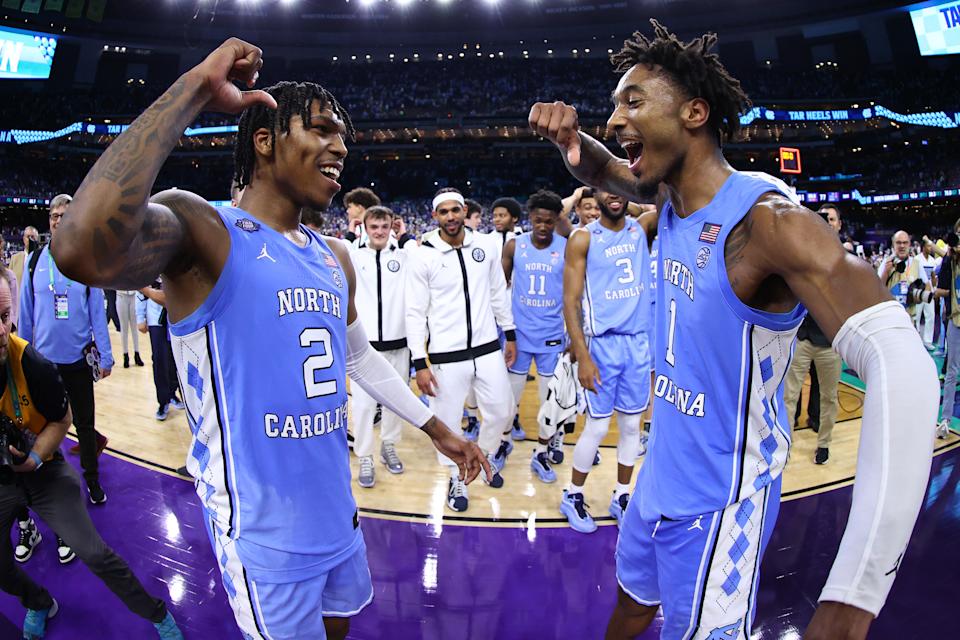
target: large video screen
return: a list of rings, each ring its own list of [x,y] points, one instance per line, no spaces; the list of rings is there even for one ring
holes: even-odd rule
[[[0,79],[49,79],[50,72],[57,44],[56,38],[47,34],[0,27]]]
[[[945,2],[931,3],[918,9],[911,10],[911,17],[917,38],[920,54],[926,56],[953,54],[960,54],[960,2],[955,0]]]

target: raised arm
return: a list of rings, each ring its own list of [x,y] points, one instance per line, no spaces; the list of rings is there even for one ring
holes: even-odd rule
[[[637,191],[637,179],[629,169],[629,161],[615,157],[601,142],[579,130],[578,115],[575,108],[562,102],[533,104],[528,119],[534,132],[552,142],[557,146],[570,173],[584,184],[634,200],[643,199]]]
[[[213,243],[210,238],[193,238],[195,229],[217,234],[217,226],[196,224],[191,215],[195,211],[178,209],[169,197],[165,203],[148,201],[159,170],[189,124],[204,110],[235,113],[259,101],[276,108],[275,100],[263,91],[242,91],[233,84],[234,79],[253,87],[262,63],[261,51],[252,45],[232,37],[208,56],[201,64],[184,74],[110,145],[84,179],[70,207],[70,215],[64,218],[51,250],[59,268],[68,277],[89,285],[118,289],[138,289],[148,284],[169,267],[189,267],[175,263],[186,254],[203,253],[204,245]],[[198,207],[209,218],[214,209]],[[220,225],[220,240],[226,236],[226,230]]]
[[[744,253],[750,252],[749,264],[763,269],[757,276],[779,275],[810,312],[840,355],[855,369],[866,384],[857,469],[850,515],[837,557],[820,598],[821,604],[803,638],[807,639],[862,638],[883,605],[899,567],[925,494],[931,462],[939,391],[936,369],[903,307],[894,301],[865,262],[845,251],[835,233],[818,216],[780,196],[766,196],[753,208]],[[728,242],[727,271],[739,261]]]

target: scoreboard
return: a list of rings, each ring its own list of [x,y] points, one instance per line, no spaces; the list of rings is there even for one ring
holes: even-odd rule
[[[800,152],[798,148],[780,147],[779,151],[780,169],[781,173],[798,174],[802,173],[801,164]]]

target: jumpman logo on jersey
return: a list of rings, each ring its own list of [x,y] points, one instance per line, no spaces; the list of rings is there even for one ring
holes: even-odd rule
[[[258,260],[266,258],[275,263],[277,261],[268,254],[267,249],[266,243],[264,243],[262,250],[257,259]]]
[[[704,531],[702,527],[701,521],[703,516],[702,515],[697,518],[694,522],[688,529],[689,532],[695,529],[702,531]]]
[[[893,568],[884,575],[889,576],[894,573],[894,575],[898,572],[903,556],[902,552],[898,557]]]

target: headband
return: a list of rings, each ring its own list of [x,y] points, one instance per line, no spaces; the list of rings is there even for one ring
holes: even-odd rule
[[[465,206],[465,199],[461,193],[452,191],[450,192],[442,192],[435,196],[432,203],[432,208],[435,212],[439,204],[443,202],[452,200],[458,202],[461,206]]]

